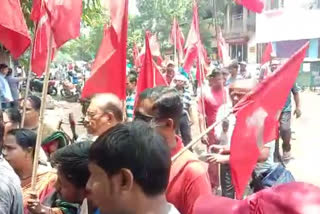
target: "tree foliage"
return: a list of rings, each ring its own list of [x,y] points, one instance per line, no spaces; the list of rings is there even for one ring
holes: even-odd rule
[[[129,28],[129,47],[132,47],[132,42],[143,43],[144,39],[144,32],[147,30],[157,34],[162,46],[162,50],[173,48],[168,42],[169,34],[171,29],[173,18],[177,18],[186,38],[189,30],[192,18],[192,8],[193,0],[137,0],[137,7],[140,13],[140,15],[131,18]],[[213,37],[213,27],[216,21],[218,25],[223,25],[224,15],[226,5],[231,3],[234,1],[232,0],[198,0],[198,9],[200,24],[200,32],[202,41],[209,51],[211,51],[211,45]],[[216,11],[214,8],[214,1],[216,5]]]

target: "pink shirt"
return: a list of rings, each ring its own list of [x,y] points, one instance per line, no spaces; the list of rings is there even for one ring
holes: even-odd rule
[[[187,151],[183,154],[172,163],[171,168],[169,180],[169,184],[167,188],[166,195],[168,202],[173,204],[177,208],[181,214],[191,214],[196,200],[202,195],[211,194],[212,190],[207,172],[207,164],[204,163],[198,160],[196,156],[190,151]],[[173,150],[171,154],[173,156],[177,153],[183,148],[183,144],[181,139],[177,136],[177,144],[176,149]]]
[[[219,107],[223,104],[226,103],[227,97],[228,95],[226,89],[222,89],[218,91],[213,90],[210,88],[208,88],[203,90],[203,103],[202,105],[202,100],[200,97],[198,104],[200,106],[198,106],[200,113],[203,113],[203,107],[201,106],[204,106],[204,110],[206,118],[206,123],[207,127],[211,125],[216,122],[216,119]],[[215,140],[214,139],[214,133],[215,135],[214,128],[209,134],[209,138],[210,144],[213,144]]]

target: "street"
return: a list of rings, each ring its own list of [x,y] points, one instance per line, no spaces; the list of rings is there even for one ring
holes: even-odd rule
[[[320,134],[319,125],[320,113],[319,109],[320,105],[320,96],[313,92],[303,92],[301,95],[302,113],[302,117],[298,119],[292,117],[292,129],[293,133],[292,148],[292,152],[294,159],[290,161],[287,167],[293,174],[297,181],[301,181],[311,183],[320,186],[320,172],[316,163],[320,163],[320,154],[317,153],[320,151]],[[68,122],[68,114],[73,113],[77,122],[82,118],[81,107],[79,103],[69,103],[65,101],[55,101],[55,110],[47,110],[45,120],[47,123],[49,120],[52,125],[57,126],[59,122],[62,118],[64,122]],[[204,146],[199,142],[195,151],[199,154],[204,150]],[[83,126],[77,125],[77,131],[78,135],[84,134],[85,130]],[[194,137],[199,133],[197,123],[192,126]],[[63,124],[63,128],[67,133],[71,135],[71,132],[68,124]]]
[[[301,94],[302,114],[301,118],[292,120],[292,129],[295,133],[293,135],[294,140],[292,142],[292,152],[294,159],[288,165],[288,169],[292,171],[297,181],[302,181],[314,184],[320,187],[320,171],[317,164],[320,163],[320,156],[318,153],[320,150],[320,134],[319,130],[320,108],[320,96],[315,93],[311,92],[305,92]]]

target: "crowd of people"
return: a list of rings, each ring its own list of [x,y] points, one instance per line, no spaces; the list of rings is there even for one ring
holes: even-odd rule
[[[0,160],[0,213],[25,214],[76,214],[80,213],[99,214],[118,214],[123,213],[142,214],[152,213],[156,214],[249,213],[253,210],[262,210],[261,213],[318,213],[320,209],[320,189],[312,185],[293,182],[294,178],[281,162],[290,160],[291,137],[290,122],[292,111],[291,94],[280,117],[280,135],[283,140],[283,153],[280,163],[274,160],[276,145],[275,141],[266,143],[261,149],[261,153],[246,194],[242,200],[237,201],[232,183],[229,163],[230,155],[230,142],[236,119],[234,115],[225,117],[239,100],[262,80],[266,75],[260,75],[257,79],[246,70],[246,64],[235,61],[225,68],[215,67],[209,70],[201,88],[193,89],[195,78],[190,77],[172,62],[167,63],[163,73],[168,85],[149,88],[138,94],[136,90],[138,72],[130,71],[127,76],[127,97],[125,107],[119,98],[112,94],[98,94],[92,97],[83,111],[85,115],[84,122],[87,133],[82,133],[73,144],[60,132],[46,121],[42,133],[40,157],[36,180],[36,192],[32,192],[31,183],[41,100],[38,96],[29,96],[25,101],[12,105],[6,105],[14,100],[7,77],[10,68],[0,65],[1,100],[3,109],[0,113],[0,142],[2,153]],[[207,151],[199,156],[191,148],[173,160],[171,159],[193,140],[192,129],[197,123],[201,132],[218,120],[224,121],[201,139]],[[292,90],[296,106],[294,112],[297,117],[301,116],[299,93],[298,87],[294,86]],[[270,65],[270,76],[279,64],[274,60]],[[26,108],[24,125],[20,123],[23,105]],[[270,175],[278,177],[271,183]],[[220,186],[222,191],[220,197],[217,190]],[[304,197],[307,193],[311,197]]]

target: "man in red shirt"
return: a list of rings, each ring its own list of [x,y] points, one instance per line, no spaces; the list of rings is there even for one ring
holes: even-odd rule
[[[167,87],[157,87],[152,89],[148,89],[141,93],[138,100],[135,113],[135,119],[139,121],[139,119],[150,122],[155,129],[164,137],[171,151],[171,155],[172,157],[180,151],[184,147],[181,139],[177,136],[175,131],[178,126],[179,128],[179,120],[182,114],[183,109],[183,105],[179,95],[175,89],[171,89]],[[170,173],[169,184],[166,193],[167,200],[174,205],[179,210],[181,214],[192,214],[192,210],[195,202],[198,197],[205,194],[211,194],[212,192],[207,172],[207,168],[205,164],[197,159],[197,158],[191,151],[186,151],[185,153],[175,160],[172,164]]]
[[[198,101],[200,129],[201,132],[206,129],[205,124],[208,128],[211,125],[216,122],[217,113],[219,108],[222,104],[226,103],[227,96],[227,92],[224,87],[224,83],[223,76],[221,72],[217,70],[213,70],[211,74],[208,77],[209,83],[209,87],[204,87]],[[219,184],[218,175],[218,168],[217,164],[209,164],[209,170],[210,180],[211,184],[214,189],[218,188]],[[203,141],[208,147],[212,145],[217,143],[217,141],[214,128]]]

